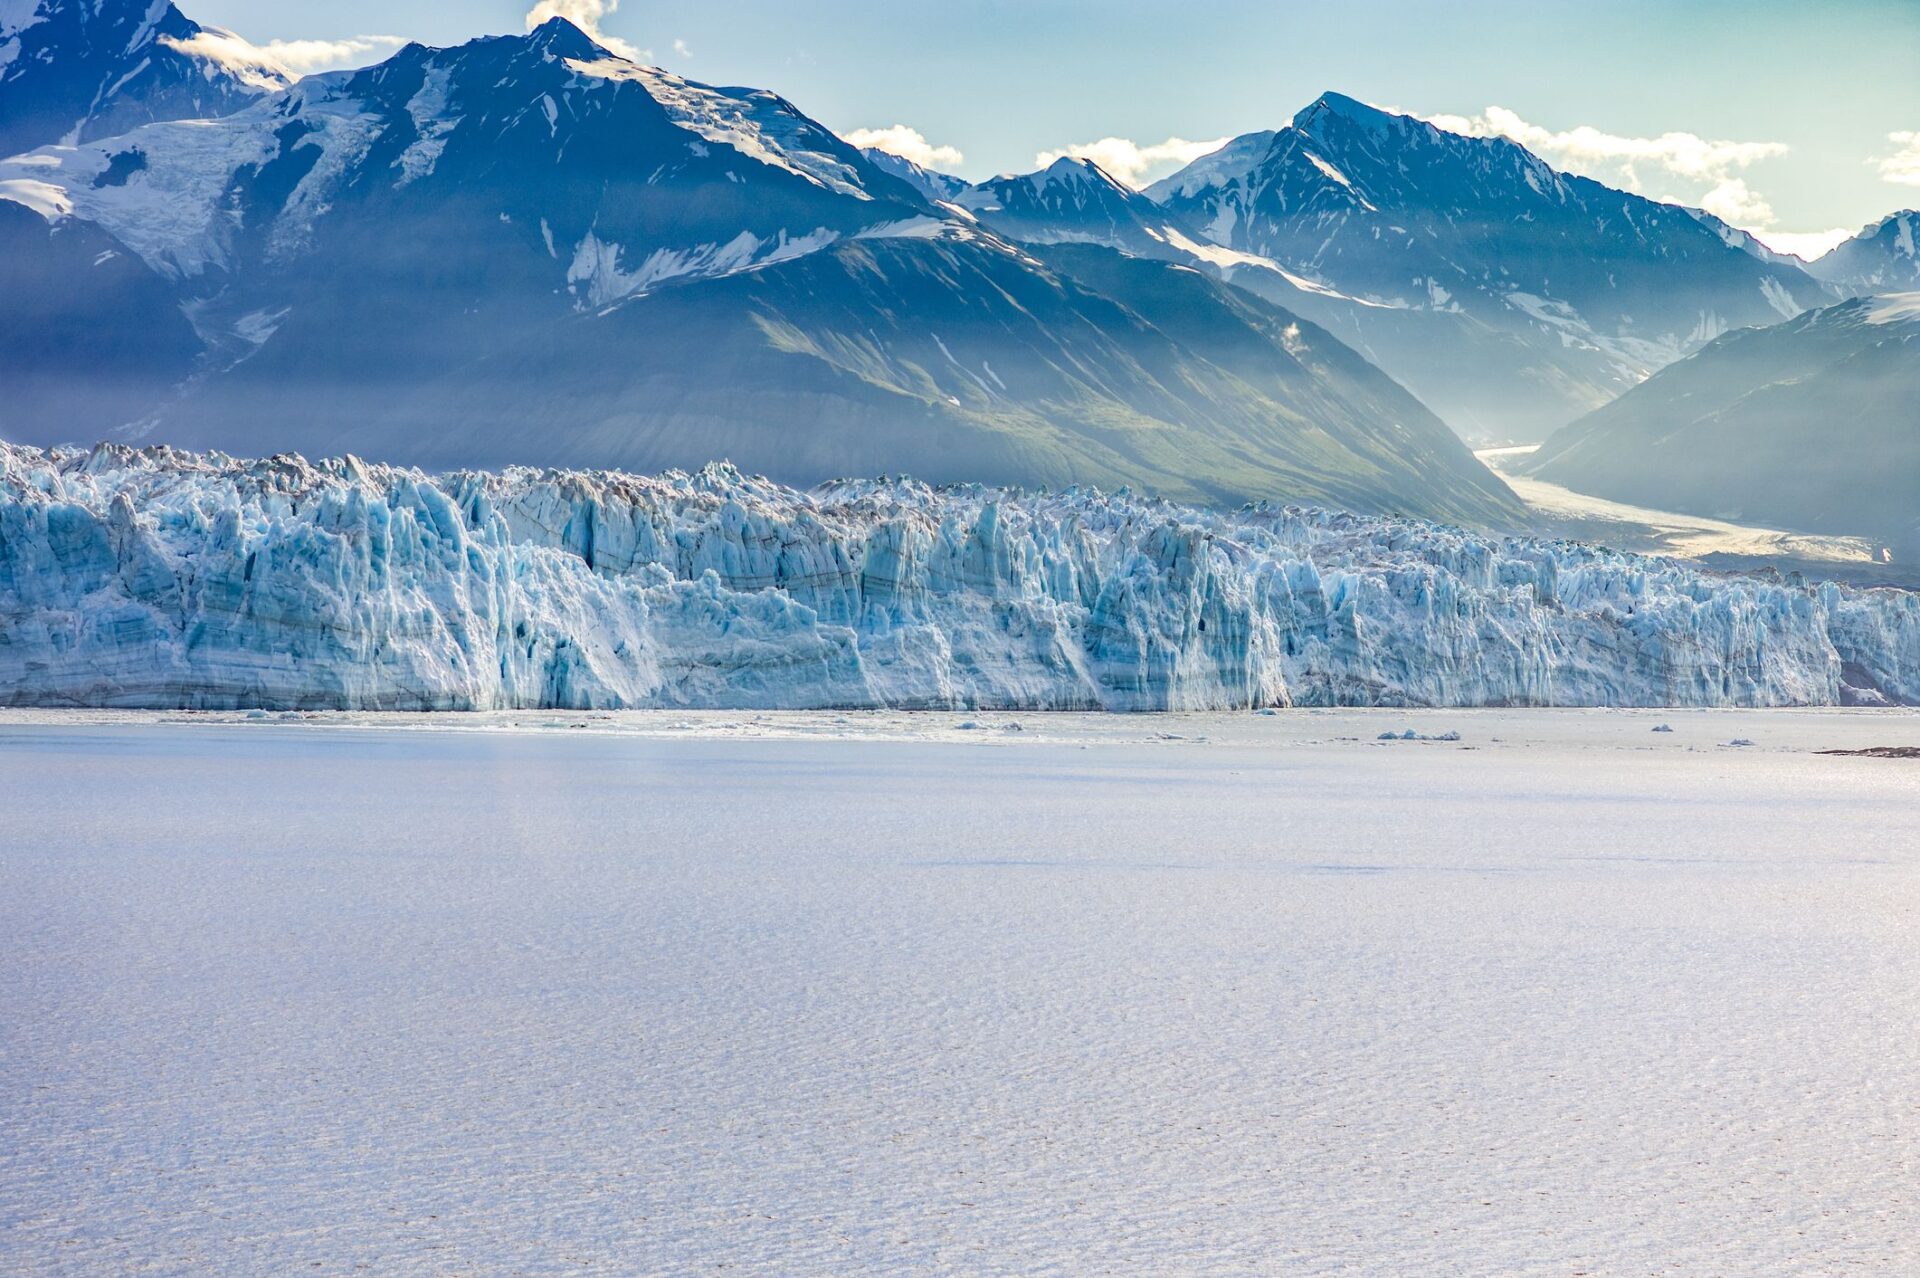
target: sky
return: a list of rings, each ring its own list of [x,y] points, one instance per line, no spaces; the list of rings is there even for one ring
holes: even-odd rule
[[[438,45],[514,30],[556,13],[574,18],[616,49],[701,81],[772,88],[835,130],[977,180],[1068,153],[1092,155],[1123,179],[1144,184],[1236,133],[1277,127],[1328,88],[1465,131],[1512,135],[1559,167],[1709,210],[1787,250],[1809,252],[1896,210],[1920,205],[1920,0],[1313,0],[1211,0],[1193,7],[1138,0],[414,0],[176,0],[192,18],[231,28],[259,44],[279,41],[289,63],[306,69],[378,60],[405,38]]]

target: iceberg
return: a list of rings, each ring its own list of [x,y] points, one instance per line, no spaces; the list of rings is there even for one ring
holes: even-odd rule
[[[1474,533],[1435,523],[1266,504],[1213,512],[1120,493],[929,486],[906,478],[840,481],[802,492],[722,465],[660,475],[525,469],[435,475],[353,459],[249,461],[160,447],[46,451],[0,443],[0,705],[202,709],[863,708],[1191,710],[1304,706],[1759,706],[1920,703],[1920,598],[1907,592],[1734,575],[1568,542]]]

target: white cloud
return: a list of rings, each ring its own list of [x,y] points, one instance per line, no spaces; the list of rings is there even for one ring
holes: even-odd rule
[[[1162,142],[1143,146],[1129,139],[1108,137],[1096,142],[1072,145],[1060,150],[1043,152],[1036,157],[1036,166],[1044,168],[1062,158],[1090,159],[1118,181],[1137,188],[1222,147],[1229,139],[1195,142],[1175,137]]]
[[[619,57],[642,62],[650,60],[652,54],[601,30],[601,20],[618,10],[619,0],[540,0],[528,12],[525,19],[526,29],[530,31],[555,17],[566,18],[598,43]]]
[[[1903,185],[1920,186],[1920,132],[1890,132],[1887,139],[1898,148],[1893,154],[1880,158],[1877,162],[1879,174],[1885,181]]]
[[[683,58],[692,58],[693,56],[689,46],[685,40],[676,38],[672,44],[675,54]]]
[[[384,35],[363,35],[339,40],[274,40],[260,47],[262,51],[297,75],[368,64],[408,43],[403,37]]]
[[[1473,136],[1500,136],[1512,139],[1560,168],[1657,198],[1685,200],[1739,226],[1770,226],[1775,219],[1770,205],[1737,174],[1755,163],[1787,154],[1789,148],[1783,143],[1716,140],[1685,132],[1668,132],[1652,138],[1612,134],[1587,125],[1560,132],[1529,122],[1508,108],[1492,106],[1476,116],[1440,115],[1424,117],[1441,129]]]
[[[1501,136],[1516,141],[1560,168],[1654,197],[1681,201],[1702,209],[1753,235],[1770,249],[1812,261],[1854,234],[1844,228],[1799,232],[1773,229],[1778,219],[1767,200],[1737,173],[1756,163],[1788,154],[1785,143],[1708,140],[1692,133],[1670,132],[1651,138],[1610,134],[1586,125],[1560,133],[1529,122],[1507,108],[1493,106],[1477,116],[1440,115],[1423,117],[1441,129],[1473,136]],[[1879,162],[1883,178],[1920,185],[1920,133],[1895,133],[1889,139],[1907,149]]]
[[[1766,200],[1751,189],[1743,179],[1730,177],[1721,180],[1698,199],[1697,206],[1730,224],[1744,228],[1771,226],[1776,220],[1773,210]]]
[[[1782,143],[1709,140],[1686,132],[1669,132],[1656,137],[1637,137],[1609,134],[1586,124],[1561,133],[1529,122],[1507,108],[1492,106],[1480,115],[1469,117],[1442,115],[1425,117],[1441,128],[1474,136],[1505,136],[1574,171],[1586,171],[1581,167],[1619,170],[1637,181],[1646,167],[1693,179],[1721,179],[1731,170],[1786,154],[1789,148]]]
[[[1798,233],[1768,230],[1752,232],[1755,238],[1768,248],[1778,252],[1794,255],[1810,262],[1824,255],[1835,247],[1853,236],[1854,232],[1844,228],[1835,228],[1824,231]]]
[[[856,147],[875,148],[904,158],[925,168],[940,170],[949,170],[963,164],[964,157],[961,151],[949,145],[935,146],[919,131],[903,124],[897,124],[883,129],[857,128],[844,135],[845,140]]]
[[[399,36],[365,35],[335,40],[275,40],[259,46],[234,33],[210,26],[186,40],[163,36],[161,42],[171,48],[213,61],[242,79],[263,87],[279,87],[279,83],[322,71],[359,66],[376,60],[407,42]]]

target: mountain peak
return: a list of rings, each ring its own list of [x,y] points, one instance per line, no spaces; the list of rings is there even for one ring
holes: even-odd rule
[[[1367,116],[1384,114],[1377,109],[1352,97],[1333,90],[1323,91],[1309,106],[1307,110],[1324,109],[1350,116]]]
[[[1064,155],[1033,176],[1037,185],[1054,182],[1093,183],[1101,185],[1121,185],[1096,162],[1089,158]]]
[[[1816,275],[1854,293],[1879,293],[1920,288],[1920,211],[1908,209],[1895,212],[1869,225],[1813,263],[1810,269]]]
[[[1900,226],[1920,222],[1920,210],[1912,209],[1903,209],[1891,213],[1866,226],[1855,238],[1870,238],[1891,226]]]
[[[1333,91],[1323,93],[1294,117],[1293,126],[1304,132],[1311,132],[1315,123],[1328,116],[1376,130],[1387,127],[1406,118],[1370,105],[1349,96]]]
[[[1174,198],[1190,198],[1201,191],[1224,186],[1242,177],[1266,156],[1278,135],[1278,131],[1266,130],[1240,135],[1218,149],[1197,159],[1176,173],[1147,187],[1144,193],[1158,204]]]
[[[930,200],[943,201],[953,199],[971,185],[965,179],[928,168],[899,155],[873,147],[860,148],[863,156],[882,171],[904,181]]]
[[[167,0],[0,0],[0,156],[10,156],[56,142],[69,144],[115,134],[155,119],[211,118],[230,113],[286,86],[280,68],[238,52],[246,47],[225,32],[195,23]]]
[[[579,26],[565,17],[554,16],[532,29],[524,39],[530,46],[554,57],[564,59],[591,60],[616,56],[609,50],[597,43]]]

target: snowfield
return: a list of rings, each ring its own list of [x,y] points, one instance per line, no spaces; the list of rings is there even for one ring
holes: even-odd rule
[[[57,454],[0,444],[0,705],[393,710],[550,707],[1184,709],[1298,705],[1588,705],[1761,706],[1920,702],[1920,600],[1910,593],[1709,574],[1681,563],[1560,542],[1480,535],[1422,522],[1265,506],[1220,514],[1119,495],[932,488],[907,480],[849,481],[802,493],[721,466],[661,476],[523,470],[438,476],[344,460],[310,464],[294,456],[259,462],[112,446]]]
[[[806,1275],[959,1274],[1564,1275],[1890,1275],[1920,1272],[1920,946],[1920,763],[1810,753],[1920,743],[1911,711],[1368,711],[1176,716],[691,712],[312,717],[0,712],[0,1266],[7,1273]],[[1461,741],[1377,740],[1387,730]]]

